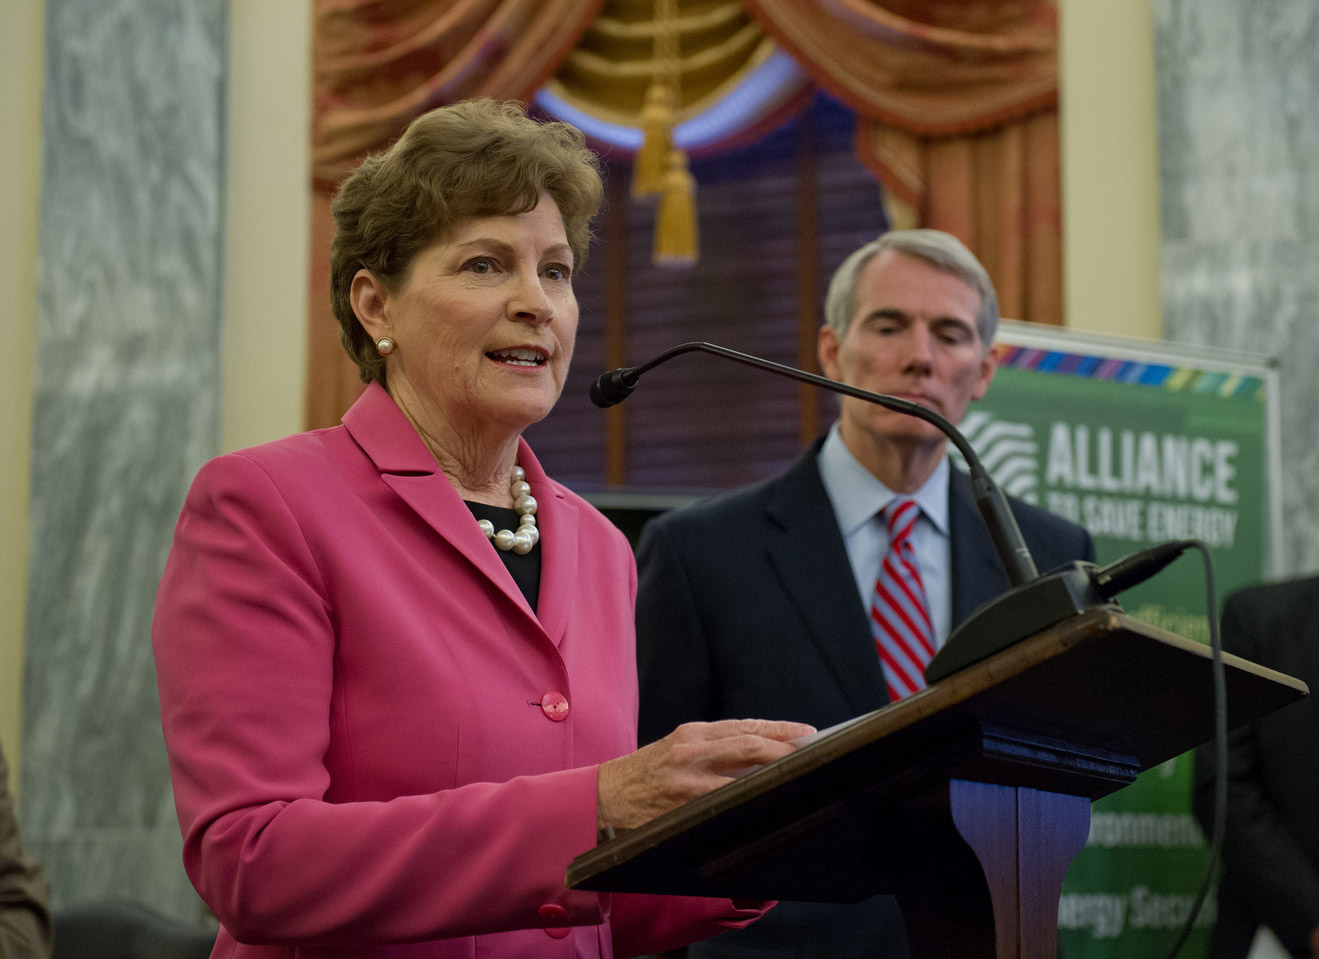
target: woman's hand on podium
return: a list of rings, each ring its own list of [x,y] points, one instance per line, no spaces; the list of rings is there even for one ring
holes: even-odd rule
[[[601,764],[598,775],[598,818],[601,831],[635,828],[729,782],[740,772],[784,757],[797,749],[792,740],[813,734],[815,728],[801,723],[761,720],[721,720],[713,723],[684,723],[667,736],[632,753]]]

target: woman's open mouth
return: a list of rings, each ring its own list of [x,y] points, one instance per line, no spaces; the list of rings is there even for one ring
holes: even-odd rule
[[[485,355],[497,363],[520,367],[533,368],[542,366],[546,364],[547,358],[544,352],[538,349],[528,348],[512,348],[512,349],[489,351]]]

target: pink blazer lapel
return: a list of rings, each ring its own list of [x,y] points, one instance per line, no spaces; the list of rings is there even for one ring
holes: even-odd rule
[[[484,576],[498,586],[503,593],[529,616],[534,617],[529,605],[486,536],[481,530],[470,512],[442,472],[437,469],[430,475],[381,473],[383,482],[396,492],[436,533],[456,549]]]
[[[538,523],[543,534],[538,547],[542,552],[541,590],[537,605],[539,616],[532,610],[497,553],[408,420],[378,383],[372,383],[343,418],[343,424],[373,463],[384,481],[423,521],[456,550],[558,645],[566,631],[569,611],[576,586],[578,524],[575,506],[566,500],[560,488],[549,479],[525,442],[520,442],[519,458],[538,501]]]
[[[542,562],[540,592],[537,605],[539,621],[552,642],[558,647],[565,634],[577,587],[577,573],[579,566],[579,538],[580,522],[577,507],[565,494],[561,487],[547,477],[538,461],[525,441],[520,441],[519,461],[526,473],[538,506],[537,522],[542,534],[539,544]]]

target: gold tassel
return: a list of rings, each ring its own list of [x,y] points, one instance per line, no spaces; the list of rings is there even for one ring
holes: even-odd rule
[[[682,267],[695,265],[698,255],[698,232],[695,205],[696,184],[687,164],[687,153],[673,144],[673,131],[681,101],[682,62],[677,22],[678,0],[655,0],[654,77],[641,112],[643,144],[635,159],[632,192],[634,199],[662,194],[656,215],[652,262],[658,267]]]
[[[642,146],[635,156],[631,192],[633,199],[656,198],[665,190],[666,163],[671,144],[675,105],[673,92],[666,83],[655,80],[648,89],[640,118],[640,123],[644,138]]]
[[[696,182],[688,167],[685,151],[674,147],[668,154],[662,199],[657,214],[653,253],[653,264],[659,267],[681,267],[694,265],[698,260],[699,241],[695,202]]]

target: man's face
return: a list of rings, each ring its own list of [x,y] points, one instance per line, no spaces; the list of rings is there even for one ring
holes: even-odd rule
[[[821,367],[829,378],[870,391],[894,395],[930,409],[955,424],[961,421],[971,400],[984,397],[997,366],[993,355],[979,337],[976,319],[980,304],[979,292],[970,284],[924,260],[886,249],[869,261],[858,278],[858,308],[842,340],[829,325],[822,328],[817,349]],[[840,428],[846,445],[865,462],[867,449],[891,456],[895,452],[908,456],[922,448],[941,451],[944,435],[926,421],[845,396],[841,404]]]

